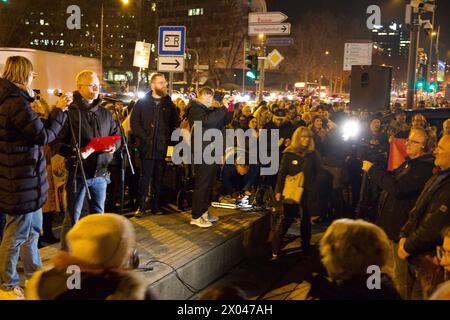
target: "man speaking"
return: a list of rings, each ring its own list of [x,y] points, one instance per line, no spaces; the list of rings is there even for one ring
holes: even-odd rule
[[[86,190],[79,161],[74,149],[76,143],[80,147],[82,162],[86,176],[86,180],[91,196],[89,207],[89,213],[104,213],[107,185],[110,181],[108,167],[113,158],[113,154],[119,146],[120,142],[115,145],[100,151],[85,148],[94,137],[118,135],[118,129],[111,113],[100,105],[101,100],[99,96],[100,84],[97,73],[87,70],[79,73],[76,78],[77,91],[73,92],[73,103],[69,106],[68,119],[60,135],[62,145],[60,153],[67,158],[69,175],[67,185],[67,210],[62,227],[61,238],[62,249],[66,249],[65,236],[72,226],[76,224],[80,217],[85,197]]]

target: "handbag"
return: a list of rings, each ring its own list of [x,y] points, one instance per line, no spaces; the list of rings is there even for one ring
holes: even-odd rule
[[[304,188],[303,187],[304,179],[304,175],[303,171],[302,171],[297,174],[293,176],[289,175],[286,176],[285,182],[282,194],[285,202],[290,203],[296,204],[300,204],[300,203]]]

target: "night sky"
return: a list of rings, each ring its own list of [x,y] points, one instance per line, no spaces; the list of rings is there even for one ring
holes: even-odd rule
[[[385,24],[395,20],[401,23],[404,22],[406,4],[410,3],[410,0],[267,0],[267,11],[280,11],[289,16],[288,21],[294,26],[303,15],[310,15],[327,9],[344,14],[350,18],[358,19],[358,25],[349,27],[367,31],[366,39],[370,39],[370,32],[366,26],[366,22],[368,15],[365,13],[369,5],[379,5],[381,9],[381,15],[382,23]],[[450,0],[437,0],[437,13],[435,26],[441,26],[440,45],[441,58],[446,57],[447,62],[450,62]]]

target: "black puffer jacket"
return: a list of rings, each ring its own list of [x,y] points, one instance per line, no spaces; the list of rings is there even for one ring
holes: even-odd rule
[[[101,99],[96,99],[89,105],[87,101],[83,99],[79,92],[75,91],[73,95],[73,101],[68,110],[69,118],[59,136],[60,142],[62,143],[60,153],[65,156],[69,163],[69,171],[74,169],[73,165],[75,160],[74,144],[69,124],[72,123],[75,134],[80,146],[81,150],[95,137],[106,136],[113,136],[119,134],[117,125],[112,116],[111,112],[100,106]],[[108,165],[113,160],[113,155],[108,153],[96,152],[83,161],[85,172],[88,179],[98,176],[104,175],[107,171]],[[116,145],[118,149],[120,145],[120,140]],[[77,174],[81,174],[79,170]]]
[[[0,211],[8,214],[17,215],[35,211],[42,208],[47,198],[48,187],[45,158],[41,146],[53,142],[60,131],[67,116],[59,109],[54,109],[45,125],[32,109],[30,103],[34,101],[26,92],[5,79],[0,79]]]
[[[169,145],[172,133],[180,124],[179,116],[176,108],[172,101],[170,96],[163,97],[158,107],[152,96],[152,92],[148,92],[145,96],[136,103],[131,114],[131,130],[133,135],[136,139],[140,153],[141,158],[148,159],[165,159],[168,145]]]
[[[430,155],[425,155],[405,162],[391,174],[386,172],[375,165],[368,171],[368,175],[371,180],[383,190],[380,197],[378,210],[379,216],[377,223],[386,233],[391,240],[395,241],[399,241],[399,232],[408,219],[408,214],[413,207],[425,184],[432,175],[432,171],[434,166],[434,158]]]
[[[442,243],[441,233],[443,228],[450,225],[450,168],[445,171],[433,176],[426,184],[413,209],[411,210],[408,221],[403,227],[400,233],[400,238],[407,238],[403,248],[411,255],[410,260],[420,255],[431,253],[434,254],[436,247]]]

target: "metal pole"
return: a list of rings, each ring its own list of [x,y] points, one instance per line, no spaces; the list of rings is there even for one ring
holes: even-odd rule
[[[260,75],[259,84],[259,101],[263,101],[263,93],[265,85],[265,66],[266,52],[266,48],[265,35],[264,35],[261,42],[261,56],[257,59],[259,59]]]
[[[245,82],[246,58],[246,53],[247,39],[248,38],[244,37],[243,55],[242,73],[242,91],[244,94],[245,90]]]
[[[407,81],[408,85],[407,96],[407,107],[414,108],[415,97],[416,75],[417,54],[418,50],[419,43],[420,29],[420,15],[418,9],[413,8],[413,18],[411,23],[410,42],[408,64],[408,72]]]
[[[103,56],[104,36],[104,5],[102,0],[101,7],[101,22],[100,29],[101,27],[100,34],[100,53],[101,67],[103,71]],[[103,75],[102,78],[103,80]]]
[[[142,68],[140,66],[137,78],[137,83],[136,92],[136,96],[138,96],[139,88],[140,81],[141,77]]]
[[[199,71],[199,55],[197,50],[195,49],[186,49],[187,52],[193,52],[196,56],[195,76],[196,78],[195,84],[196,88],[196,93],[198,93],[199,81],[198,73]]]
[[[172,96],[173,90],[173,72],[169,72],[169,95]]]
[[[432,20],[432,29],[430,32],[430,45],[428,62],[427,71],[427,77],[428,81],[426,82],[430,82],[431,76],[432,55],[433,49],[433,33],[435,29],[434,27],[435,23],[435,11],[433,11]]]

